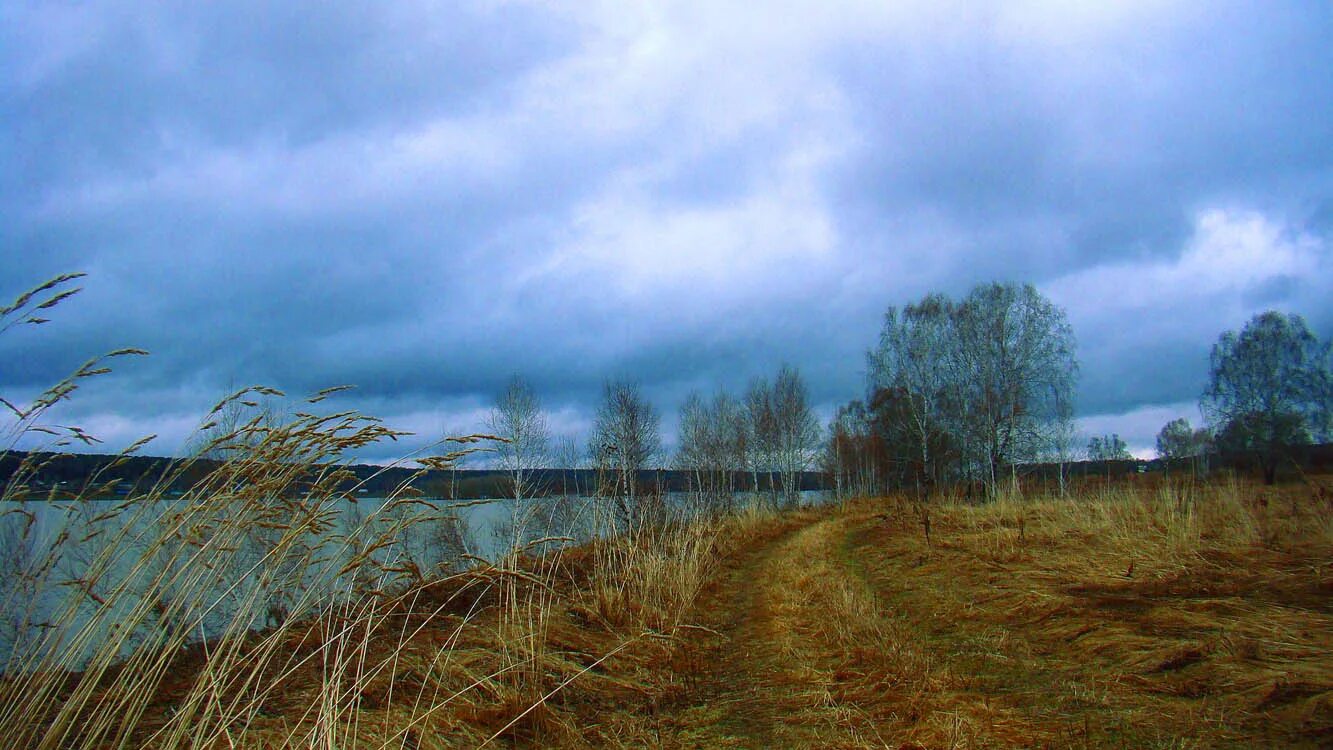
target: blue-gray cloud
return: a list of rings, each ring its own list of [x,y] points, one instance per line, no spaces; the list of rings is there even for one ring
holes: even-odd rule
[[[688,389],[736,388],[787,361],[801,367],[823,409],[860,395],[864,360],[886,306],[992,279],[1032,280],[1071,313],[1084,370],[1080,409],[1096,426],[1130,413],[1144,445],[1153,419],[1196,398],[1215,336],[1266,306],[1302,312],[1324,335],[1333,332],[1333,94],[1332,11],[1316,3],[1250,3],[1077,7],[1043,3],[793,4],[765,19],[725,2],[558,10],[533,2],[236,5],[182,8],[156,4],[13,4],[0,11],[0,293],[7,297],[60,271],[88,270],[87,291],[58,311],[50,328],[0,340],[0,391],[27,394],[102,350],[136,344],[155,353],[83,392],[68,414],[105,428],[112,439],[158,430],[174,440],[228,384],[271,383],[300,393],[347,381],[361,386],[349,401],[427,432],[466,427],[514,371],[527,376],[570,431],[582,428],[606,376],[638,378],[669,419]]]

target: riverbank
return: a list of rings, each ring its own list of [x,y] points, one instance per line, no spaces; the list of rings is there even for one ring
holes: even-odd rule
[[[1008,497],[983,505],[943,502],[922,506],[895,497],[779,513],[749,505],[733,516],[664,526],[366,596],[227,644],[200,645],[98,674],[47,675],[48,699],[5,714],[5,734],[71,746],[118,736],[148,746],[315,746],[443,748],[481,746],[594,747],[1322,747],[1333,737],[1333,528],[1324,478],[1270,489],[1246,482],[1111,485],[1074,497]],[[22,703],[21,683],[4,684],[6,708]]]

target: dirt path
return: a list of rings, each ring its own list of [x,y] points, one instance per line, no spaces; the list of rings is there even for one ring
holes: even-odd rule
[[[882,742],[865,742],[874,734],[869,722],[862,721],[856,706],[838,699],[839,659],[848,646],[837,616],[849,608],[874,606],[868,587],[839,563],[839,551],[855,519],[839,516],[814,520],[790,530],[736,561],[701,599],[698,611],[701,622],[700,638],[684,647],[680,669],[694,681],[688,702],[662,717],[662,747],[840,747],[883,746]]]
[[[672,669],[685,688],[653,717],[657,748],[869,748],[1254,747],[1263,746],[1328,747],[1333,727],[1327,688],[1329,615],[1305,600],[1272,604],[1273,590],[1248,583],[1243,565],[1165,580],[1172,586],[1207,586],[1207,591],[1178,594],[1145,576],[1131,579],[1119,567],[1102,576],[1109,594],[1086,581],[1094,549],[1087,540],[1056,532],[1028,539],[986,516],[980,524],[961,511],[937,517],[932,542],[908,510],[890,513],[862,510],[800,517],[790,527],[734,557],[701,597]]]

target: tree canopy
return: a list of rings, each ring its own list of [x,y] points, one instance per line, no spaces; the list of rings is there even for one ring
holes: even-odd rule
[[[957,303],[942,294],[929,294],[918,303],[887,310],[878,346],[868,354],[869,393],[866,401],[874,413],[872,420],[893,461],[910,468],[918,487],[960,476],[981,479],[993,490],[1003,466],[1035,460],[1048,453],[1057,425],[1070,421],[1078,370],[1074,355],[1075,339],[1064,312],[1030,285],[992,283],[978,286]]]
[[[1328,343],[1320,341],[1310,330],[1301,316],[1269,311],[1255,316],[1239,332],[1229,331],[1222,334],[1210,353],[1210,381],[1201,398],[1201,407],[1217,437],[1218,446],[1224,450],[1253,451],[1259,456],[1266,483],[1274,482],[1277,465],[1290,447],[1328,438],[1330,426],[1330,403],[1333,398],[1333,378],[1330,374]]]
[[[1157,454],[1163,459],[1174,460],[1197,457],[1207,453],[1213,439],[1206,428],[1194,429],[1187,418],[1182,417],[1169,421],[1159,432],[1156,439]]]

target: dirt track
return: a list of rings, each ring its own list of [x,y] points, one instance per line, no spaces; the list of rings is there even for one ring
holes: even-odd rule
[[[858,720],[856,706],[841,703],[834,689],[839,673],[834,657],[844,650],[830,616],[851,602],[869,602],[871,596],[864,583],[842,560],[841,548],[857,521],[844,517],[817,519],[792,529],[736,560],[702,598],[698,611],[705,621],[698,640],[686,648],[683,666],[694,685],[690,699],[662,718],[663,747],[830,747],[881,744],[866,736],[866,722]]]
[[[1095,607],[1035,550],[1002,564],[941,520],[937,542],[928,544],[913,520],[865,510],[843,514],[799,517],[789,529],[731,559],[697,604],[690,631],[673,664],[682,691],[656,714],[658,746],[668,748],[876,747],[880,748],[1051,747],[1325,747],[1333,719],[1326,707],[1275,702],[1264,687],[1240,686],[1227,637],[1208,626],[1183,624],[1201,605],[1194,597],[1155,598],[1135,608]],[[1305,638],[1314,646],[1328,630],[1328,616],[1311,609]],[[1147,614],[1182,625],[1165,632]],[[1309,669],[1321,669],[1326,660],[1311,651]],[[1264,672],[1251,671],[1244,676],[1261,682]]]

